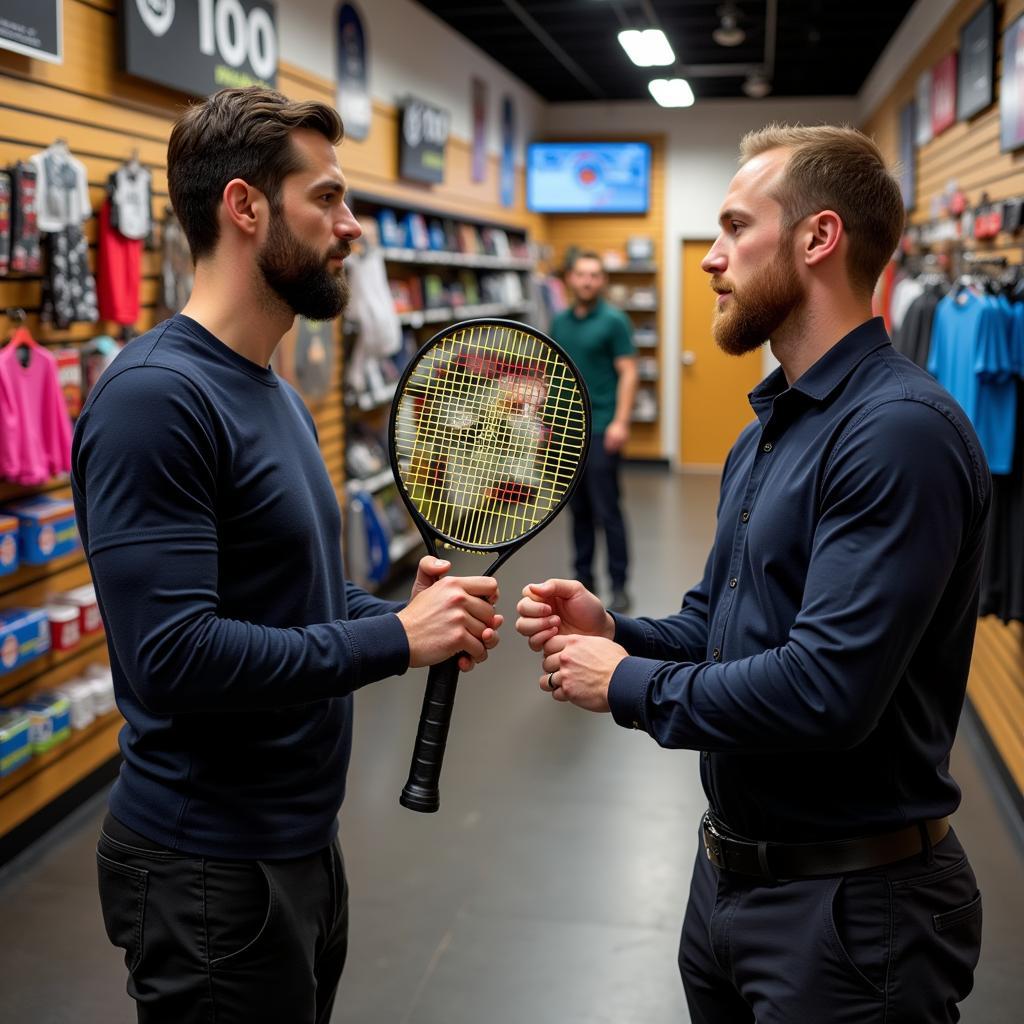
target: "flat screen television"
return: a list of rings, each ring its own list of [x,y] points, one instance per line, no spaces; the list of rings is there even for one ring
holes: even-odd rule
[[[527,205],[531,211],[540,213],[641,214],[648,211],[651,155],[651,145],[641,142],[543,142],[529,144],[527,151]]]

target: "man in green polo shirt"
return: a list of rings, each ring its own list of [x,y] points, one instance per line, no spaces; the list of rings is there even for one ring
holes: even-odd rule
[[[595,590],[592,565],[597,526],[604,531],[612,593],[609,609],[619,612],[628,612],[631,602],[627,591],[628,551],[625,523],[620,505],[619,464],[622,449],[628,439],[637,377],[631,322],[622,311],[608,304],[602,297],[607,278],[599,255],[589,251],[576,254],[565,278],[573,300],[569,308],[556,316],[551,327],[552,337],[567,351],[583,376],[591,397],[594,434],[585,473],[570,503],[573,522],[575,576],[591,591]]]

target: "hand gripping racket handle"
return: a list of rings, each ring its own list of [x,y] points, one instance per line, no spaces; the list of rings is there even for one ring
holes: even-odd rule
[[[439,808],[439,781],[448,733],[452,715],[459,676],[458,655],[432,667],[429,672],[409,776],[400,798],[400,804],[408,809],[421,812],[436,812]]]

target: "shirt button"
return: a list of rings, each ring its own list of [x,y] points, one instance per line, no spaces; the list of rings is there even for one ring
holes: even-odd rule
[[[773,448],[773,444],[770,442],[765,442],[762,449],[766,453],[770,453]]]
[[[713,660],[719,661],[721,657],[720,649],[715,648],[712,653]]]
[[[748,522],[750,515],[749,511],[743,511],[741,515],[741,521],[744,523]]]
[[[737,578],[732,578],[729,582],[729,588],[736,589],[738,581]]]
[[[705,751],[701,753],[701,756],[703,760],[707,761],[709,757],[709,752]]]
[[[638,730],[641,728],[639,723],[636,719],[632,723],[632,727],[634,730]]]

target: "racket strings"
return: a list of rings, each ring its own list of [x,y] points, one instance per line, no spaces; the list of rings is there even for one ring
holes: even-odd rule
[[[395,446],[403,481],[410,499],[430,525],[457,543],[487,547],[504,545],[528,532],[557,509],[572,481],[585,448],[585,406],[575,374],[557,350],[528,332],[502,325],[487,324],[462,329],[431,348],[411,371],[401,397],[396,421]]]

